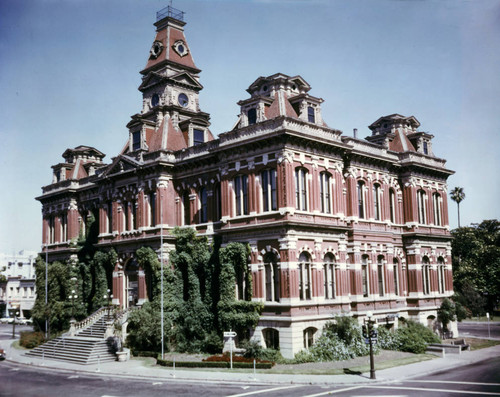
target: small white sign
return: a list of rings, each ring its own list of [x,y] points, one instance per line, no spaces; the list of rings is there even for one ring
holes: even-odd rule
[[[237,333],[236,335],[236,332],[232,331],[234,332],[224,332],[223,336],[226,337],[236,337]]]

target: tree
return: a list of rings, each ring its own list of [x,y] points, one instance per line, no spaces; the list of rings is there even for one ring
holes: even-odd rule
[[[457,203],[458,217],[458,226],[460,229],[460,202],[464,200],[466,196],[465,197],[464,189],[461,187],[456,187],[450,192],[451,199]]]
[[[480,315],[487,311],[491,312],[498,304],[500,297],[500,254],[500,222],[496,220],[486,220],[479,224],[473,224],[469,227],[461,227],[452,231],[453,238],[452,243],[452,256],[454,287],[458,296],[456,300],[461,303],[474,315]]]

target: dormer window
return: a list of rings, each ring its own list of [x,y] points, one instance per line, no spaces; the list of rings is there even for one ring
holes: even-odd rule
[[[312,123],[315,123],[315,111],[313,107],[311,106],[309,106],[308,109],[308,121]]]
[[[256,123],[257,119],[257,115],[256,110],[255,108],[250,108],[247,113],[248,119],[248,124],[251,125]]]
[[[428,155],[428,145],[427,141],[424,141],[423,144],[423,151],[425,155]]]
[[[136,131],[132,133],[132,150],[135,151],[141,148],[141,131]]]
[[[204,131],[200,129],[193,129],[193,144],[194,146],[202,144],[205,142],[204,137]]]
[[[151,101],[151,105],[154,107],[158,105],[159,103],[159,96],[156,92],[155,94],[153,94]]]

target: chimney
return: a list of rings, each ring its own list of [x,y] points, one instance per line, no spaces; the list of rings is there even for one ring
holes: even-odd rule
[[[356,128],[353,129],[353,134],[354,138],[358,139],[357,138],[357,135],[358,129]]]

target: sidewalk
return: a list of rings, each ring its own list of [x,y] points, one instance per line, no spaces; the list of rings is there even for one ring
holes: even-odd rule
[[[156,366],[146,366],[144,361],[135,359],[125,362],[110,362],[99,365],[81,365],[52,360],[45,360],[24,355],[25,351],[12,347],[13,339],[9,340],[0,340],[0,347],[6,350],[7,361],[29,366],[84,375],[96,374],[117,377],[148,379],[156,381],[169,380],[210,382],[219,383],[286,384],[357,384],[373,382],[400,380],[428,375],[435,372],[457,367],[500,356],[500,345],[489,348],[473,351],[465,351],[458,355],[449,354],[444,358],[437,358],[432,360],[376,371],[377,381],[369,380],[369,372],[361,375],[313,375],[307,374],[301,375],[254,373],[234,372],[230,370],[222,370],[218,371],[175,369]]]

